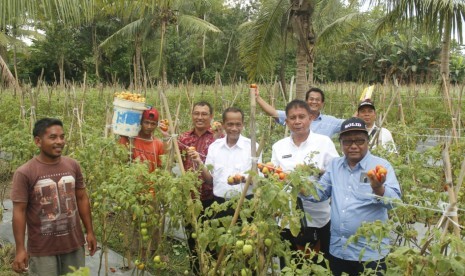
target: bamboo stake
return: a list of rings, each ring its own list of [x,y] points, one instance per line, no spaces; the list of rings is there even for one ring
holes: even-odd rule
[[[452,171],[449,152],[450,141],[447,141],[444,149],[442,153],[443,157],[445,175],[446,179],[446,184],[448,187],[447,191],[449,196],[449,206],[447,210],[447,213],[455,212],[456,213],[457,211],[456,207],[457,201],[455,192],[453,188],[452,175]],[[455,222],[453,226],[454,232],[455,235],[460,238],[460,230],[458,226],[458,221],[457,214],[454,215],[449,217]],[[447,228],[445,228],[445,231],[447,231]]]
[[[445,76],[444,74],[442,75],[443,81],[443,88],[446,99],[446,102],[448,106],[451,117],[452,125],[452,135],[456,144],[458,143],[456,126],[455,123],[456,118],[454,118],[454,114],[452,106],[450,94],[449,92],[449,88],[446,82]]]
[[[289,103],[293,97],[293,90],[294,76],[292,76],[291,79],[289,91]],[[289,130],[287,124],[285,127],[284,137],[287,137],[288,136],[288,132]]]

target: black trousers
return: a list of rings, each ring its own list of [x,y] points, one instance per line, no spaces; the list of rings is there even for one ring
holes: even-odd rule
[[[351,276],[356,276],[364,272],[366,268],[370,268],[375,271],[377,271],[375,275],[382,276],[386,270],[385,258],[378,260],[379,261],[364,262],[345,260],[330,255],[330,269],[334,276],[340,276],[343,272],[348,274]]]

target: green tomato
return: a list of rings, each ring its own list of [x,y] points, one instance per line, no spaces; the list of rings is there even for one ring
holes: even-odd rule
[[[237,240],[235,245],[237,249],[242,249],[244,245],[244,241],[242,240]]]
[[[145,222],[141,222],[140,227],[142,228],[146,228],[147,227],[147,223]]]
[[[242,249],[243,253],[246,255],[251,255],[253,251],[253,246],[249,244],[245,244]]]
[[[148,232],[147,228],[142,228],[140,231],[140,233],[144,236],[145,236],[149,233]]]
[[[268,238],[266,238],[264,242],[264,244],[268,247],[270,247],[272,244],[272,240]]]
[[[192,233],[191,236],[194,240],[195,239],[197,238],[197,234],[196,233]]]
[[[155,263],[160,263],[161,261],[161,259],[159,255],[156,255],[153,260]]]

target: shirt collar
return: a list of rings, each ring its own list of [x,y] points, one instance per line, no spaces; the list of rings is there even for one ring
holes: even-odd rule
[[[307,143],[311,136],[313,132],[310,130],[309,134],[306,140],[302,142],[300,146],[299,147],[305,144],[306,143]],[[292,132],[291,135],[289,137],[289,142],[293,145],[297,147],[298,147],[294,142],[292,136]]]
[[[317,118],[313,120],[322,120],[322,117],[323,115],[321,111],[320,112]]]
[[[240,148],[244,148],[248,146],[245,142],[245,137],[241,135],[240,135],[238,140],[234,146],[233,147],[229,147],[227,144],[227,134],[226,136],[222,138],[223,147],[230,148],[236,147],[236,146]]]
[[[195,128],[191,130],[188,132],[188,134],[194,136],[192,135],[196,135],[195,130]],[[203,135],[207,134],[205,133],[209,133],[213,134],[213,130],[212,132],[211,128],[208,128],[204,134]]]
[[[358,162],[354,169],[360,168],[363,171],[365,171],[368,166],[368,161],[370,158],[371,154],[369,150],[368,150],[366,154],[362,160]],[[347,158],[345,156],[342,164],[345,168],[350,168],[350,166],[348,164]]]

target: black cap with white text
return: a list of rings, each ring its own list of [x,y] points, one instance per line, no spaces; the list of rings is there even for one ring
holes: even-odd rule
[[[340,133],[341,134],[351,131],[362,131],[368,133],[365,122],[361,119],[359,118],[353,117],[349,119],[348,119],[343,122],[341,126]]]

